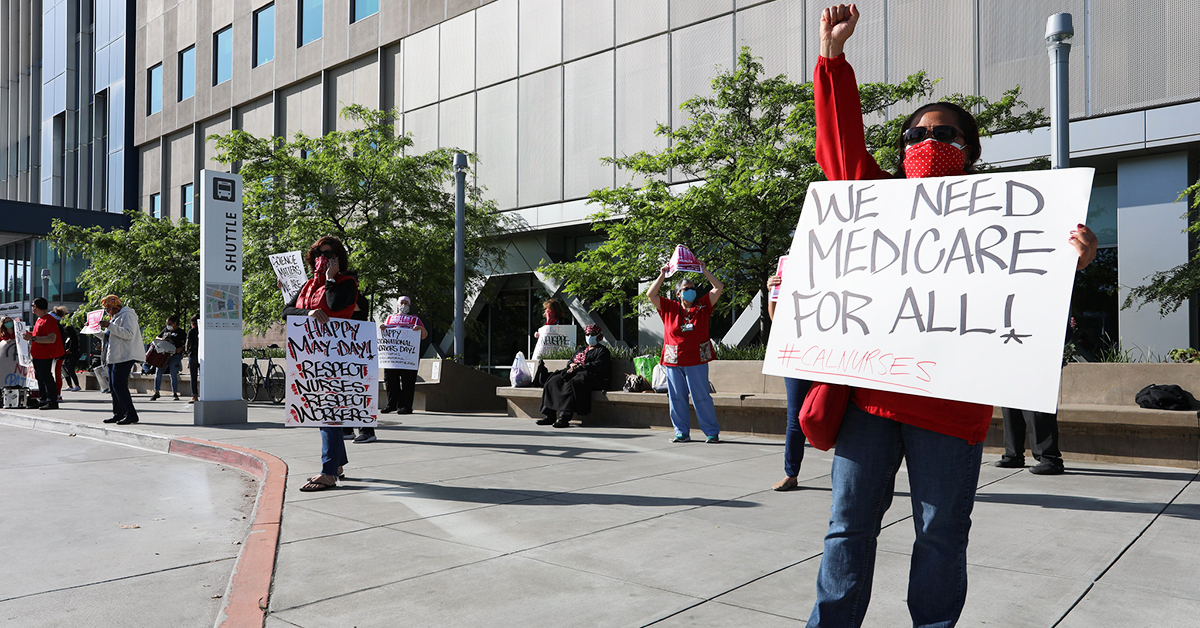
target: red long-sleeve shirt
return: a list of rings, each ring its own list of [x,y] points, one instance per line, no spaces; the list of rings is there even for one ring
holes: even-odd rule
[[[881,169],[866,147],[860,97],[853,69],[842,54],[834,58],[819,57],[814,73],[814,92],[817,127],[816,157],[828,180],[864,180],[892,178],[892,174]],[[990,425],[992,406],[861,388],[854,388],[851,400],[861,409],[871,414],[976,443],[985,440]]]

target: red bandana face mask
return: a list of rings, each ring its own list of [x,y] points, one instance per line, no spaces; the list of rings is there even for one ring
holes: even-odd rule
[[[965,155],[960,149],[961,145],[954,143],[947,143],[928,139],[906,148],[903,164],[906,178],[919,178],[951,176],[963,173],[965,163]]]

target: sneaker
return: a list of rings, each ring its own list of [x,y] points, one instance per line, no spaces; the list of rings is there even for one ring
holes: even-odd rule
[[[554,428],[566,428],[570,427],[569,419],[565,418],[561,418],[552,424]]]
[[[160,395],[158,391],[155,391],[153,395],[149,398],[149,401],[154,401],[160,398]]]
[[[132,418],[126,417],[116,422],[117,425],[124,425],[135,424],[140,421],[136,418]]]
[[[398,414],[403,415],[412,414],[413,412],[412,408],[400,408],[395,412]]]
[[[719,435],[712,435],[710,436],[706,436],[705,442],[710,444],[715,443],[720,443]]]
[[[551,425],[557,422],[557,419],[553,417],[544,417],[536,421],[536,425]]]
[[[995,467],[1002,468],[1025,468],[1025,461],[1023,457],[1019,458],[1013,458],[1003,457],[994,463],[993,463]]]
[[[363,429],[359,434],[353,441],[355,443],[366,443],[375,442],[377,439],[374,433],[368,433]]]
[[[173,396],[173,400],[176,401],[180,401],[180,397],[178,394],[174,394]]]
[[[670,442],[675,443],[685,443],[691,441],[690,436],[682,434],[676,433],[672,439],[670,439]]]
[[[1030,468],[1028,472],[1039,475],[1062,475],[1065,471],[1064,467],[1061,461],[1045,460]]]
[[[114,416],[107,419],[103,420],[103,423],[117,423],[121,421],[125,417]]]
[[[396,411],[396,408],[392,406],[388,406],[384,408],[379,412],[386,414],[391,413]]]
[[[343,428],[343,440],[355,440],[355,434],[353,428]]]

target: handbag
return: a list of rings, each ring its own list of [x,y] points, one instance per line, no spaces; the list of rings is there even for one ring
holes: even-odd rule
[[[814,382],[808,391],[799,414],[799,422],[802,430],[811,445],[822,451],[830,450],[836,443],[841,424],[850,399],[851,388],[845,385]]]
[[[653,367],[652,381],[651,385],[653,390],[656,392],[668,392],[668,388],[666,367],[662,364],[658,364]]]
[[[145,363],[158,369],[164,368],[169,360],[170,354],[160,352],[156,344],[151,344],[145,355]]]

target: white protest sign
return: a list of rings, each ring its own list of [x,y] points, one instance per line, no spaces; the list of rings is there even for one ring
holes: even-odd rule
[[[926,179],[822,182],[811,184],[794,237],[766,353],[763,373],[947,399],[1049,412],[1056,411],[1062,351],[1078,254],[1068,241],[1070,231],[1086,219],[1093,169],[1080,168],[1051,171],[1000,173]]]
[[[420,332],[411,328],[387,326],[382,328],[378,343],[379,368],[416,370],[419,366],[420,353]]]
[[[20,365],[24,367],[30,367],[33,365],[29,341],[24,339],[24,334],[31,331],[29,327],[21,320],[14,320],[14,330],[18,351],[18,360]]]
[[[787,264],[788,256],[786,255],[780,257],[777,267],[776,275],[782,278]],[[770,292],[769,299],[772,302],[778,302],[782,284],[780,284],[772,288]]]
[[[0,341],[0,383],[5,387],[27,387],[35,381],[28,376],[30,368],[20,365],[18,357],[18,345],[15,339]]]
[[[99,310],[91,311],[86,314],[86,325],[77,333],[84,334],[99,335],[105,332],[100,326],[101,319],[103,318],[104,310]]]
[[[285,303],[290,303],[296,297],[307,280],[307,276],[300,251],[292,251],[284,253],[269,255],[269,259],[277,278],[280,283]]]
[[[563,347],[574,349],[576,345],[576,327],[572,325],[544,325],[539,330],[539,336],[531,360],[541,359],[546,352],[553,348]]]
[[[345,319],[332,319],[325,325],[318,324],[313,318],[301,316],[289,316],[286,323],[287,347],[285,352],[287,361],[286,425],[322,427],[373,427],[377,424],[378,374],[376,345],[377,328],[374,322]]]

